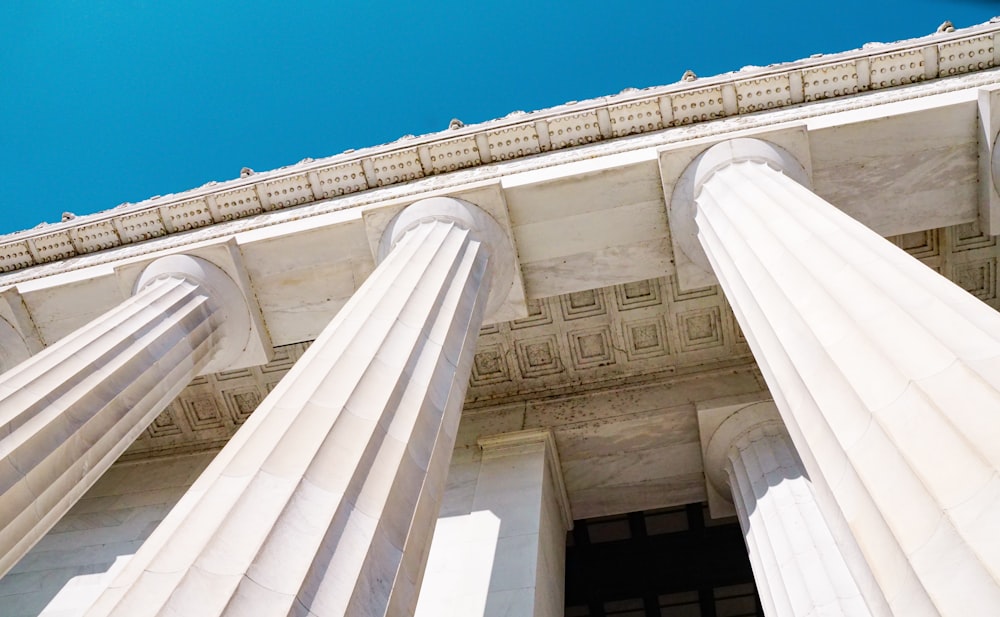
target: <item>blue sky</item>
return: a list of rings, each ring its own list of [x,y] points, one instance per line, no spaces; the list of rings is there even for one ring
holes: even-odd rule
[[[686,68],[705,77],[749,65],[761,65],[856,48],[868,41],[889,41],[929,34],[946,18],[959,27],[981,23],[1000,13],[1000,0],[784,2],[765,0],[734,2],[533,1],[485,2],[377,2],[139,1],[64,0],[60,2],[4,2],[0,11],[0,234],[58,221],[63,210],[83,214],[235,177],[243,166],[264,170],[444,128],[453,116],[469,123],[618,92],[627,87],[645,87],[676,82]]]

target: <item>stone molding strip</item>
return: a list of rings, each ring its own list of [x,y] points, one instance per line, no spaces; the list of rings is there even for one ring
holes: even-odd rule
[[[390,144],[353,151],[315,161],[307,159],[295,165],[231,181],[210,183],[198,189],[119,206],[107,211],[0,237],[0,272],[8,272],[242,218],[455,171],[601,141],[810,102],[834,99],[1000,66],[1000,22],[888,44],[869,44],[861,49],[759,68],[752,67],[714,77],[641,90],[629,89],[617,95],[563,105],[532,113],[514,112],[505,118],[419,137],[406,136]]]

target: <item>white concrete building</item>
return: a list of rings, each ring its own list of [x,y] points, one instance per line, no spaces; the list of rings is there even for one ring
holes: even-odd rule
[[[298,164],[0,238],[0,616],[284,615],[565,616],[987,616],[1000,614],[1000,327],[996,235],[1000,233],[1000,23],[580,102]]]

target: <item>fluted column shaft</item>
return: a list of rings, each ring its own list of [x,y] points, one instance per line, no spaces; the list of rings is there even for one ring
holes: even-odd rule
[[[412,615],[447,471],[478,333],[489,294],[491,252],[478,231],[453,218],[427,216],[399,229],[388,255],[222,451],[87,615],[230,615],[280,616]]]
[[[70,508],[148,425],[217,354],[226,309],[201,282],[168,269],[148,278],[133,297],[0,376],[0,575],[8,571]],[[215,277],[226,276],[210,264],[182,256],[175,258]]]
[[[776,169],[782,162],[752,155],[718,162],[696,181],[698,237],[745,333],[824,507],[840,510],[824,513],[845,520],[879,588],[864,591],[870,602],[879,590],[895,615],[994,615],[1000,608],[1000,476],[1000,315]],[[737,156],[738,146],[722,144]]]
[[[729,487],[746,541],[759,596],[767,617],[845,616],[867,617],[871,615],[816,502],[811,484],[772,402],[764,402],[743,407],[728,417],[713,435],[709,443],[706,465],[711,465],[710,479],[721,476]]]

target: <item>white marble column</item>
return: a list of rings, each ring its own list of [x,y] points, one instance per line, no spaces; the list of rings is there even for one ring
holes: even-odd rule
[[[396,217],[383,238],[383,261],[222,451],[87,614],[138,617],[145,615],[276,615],[355,616],[412,614],[442,493],[479,329],[489,303],[492,260],[509,248],[509,240],[494,220],[475,206],[455,199],[435,198],[413,204]],[[498,281],[500,289],[510,288],[510,281]]]
[[[249,316],[239,288],[221,269],[204,260],[186,256],[170,256],[152,263],[142,274],[133,296],[111,311],[0,375],[0,576],[7,571],[38,541],[197,374],[213,363],[226,367],[228,356],[242,352],[249,334]]]
[[[878,588],[869,588],[857,562],[848,561],[871,607],[877,607],[881,593],[894,615],[995,615],[1000,609],[1000,390],[1000,315],[819,197],[794,178],[806,182],[801,166],[786,152],[764,141],[741,139],[714,146],[693,163],[674,195],[673,208],[687,199],[695,211],[700,243],[734,310],[813,483],[826,520],[844,521]]]
[[[560,617],[564,611],[566,533],[573,525],[554,438],[548,429],[532,429],[479,438],[478,442],[482,450],[474,494],[467,514],[439,519],[426,575],[415,617]]]
[[[871,615],[815,500],[811,484],[789,438],[773,402],[768,401],[699,411],[699,416],[711,414],[717,426],[708,439],[705,454],[706,476],[720,494],[730,495],[744,533],[759,596],[767,617],[843,616],[867,617]]]

